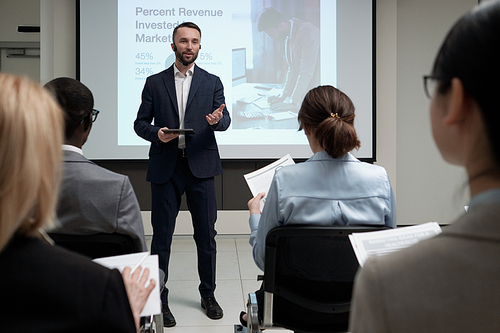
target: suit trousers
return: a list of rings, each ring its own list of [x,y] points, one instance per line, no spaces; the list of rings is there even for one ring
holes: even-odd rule
[[[187,205],[192,217],[194,233],[193,237],[197,246],[198,272],[200,280],[199,291],[202,298],[214,296],[216,272],[216,245],[215,238],[216,234],[215,225],[217,217],[217,209],[215,191],[214,177],[204,178],[197,178],[191,172],[187,160],[179,149],[176,166],[173,174],[169,181],[161,184],[151,183],[152,197],[152,218],[153,236],[151,248],[151,254],[159,254],[159,266],[165,273],[165,283],[167,282],[169,274],[168,270],[172,239],[175,227],[175,222],[179,212],[182,194],[186,192]],[[168,304],[168,288],[165,288],[161,295],[162,303]]]

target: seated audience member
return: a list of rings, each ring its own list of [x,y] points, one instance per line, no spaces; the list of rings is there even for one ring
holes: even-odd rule
[[[361,162],[349,152],[360,146],[354,126],[355,108],[349,97],[339,90],[331,86],[319,86],[309,91],[305,97],[298,114],[298,120],[307,137],[313,156],[305,162],[280,168],[276,171],[269,190],[262,213],[260,211],[260,202],[266,193],[261,193],[249,201],[251,237],[249,242],[253,247],[254,261],[260,269],[264,270],[265,242],[268,232],[275,227],[297,224],[310,224],[328,226],[364,225],[396,227],[396,216],[394,195],[387,173],[383,167]],[[243,314],[243,325],[247,318]]]
[[[63,147],[63,157],[64,161],[62,182],[57,209],[57,217],[60,225],[50,232],[65,234],[74,234],[117,233],[131,236],[136,246],[137,251],[147,251],[140,209],[136,196],[128,177],[110,171],[95,164],[83,156],[82,147],[86,142],[99,111],[93,109],[94,101],[91,91],[83,84],[75,79],[62,77],[48,82],[45,86],[55,97],[59,103],[64,113],[65,123],[65,137]]]
[[[116,270],[110,270],[92,262],[84,257],[49,244],[50,240],[43,230],[53,224],[61,169],[61,149],[63,130],[63,116],[59,107],[47,91],[28,79],[0,73],[0,294],[1,332],[137,332],[139,324],[139,315],[156,283],[151,279],[148,288],[144,287],[150,271],[146,268],[140,277],[141,268],[130,275],[130,268],[124,269],[123,276]]]
[[[460,18],[447,35],[436,57],[431,75],[424,78],[427,95],[431,98],[430,115],[434,140],[445,162],[464,167],[467,173],[471,199],[468,211],[450,225],[444,228],[441,234],[411,247],[386,256],[369,259],[358,273],[355,284],[354,301],[350,322],[351,332],[500,332],[500,284],[500,267],[498,263],[500,252],[500,132],[497,127],[500,122],[498,95],[500,88],[500,2],[486,2]]]

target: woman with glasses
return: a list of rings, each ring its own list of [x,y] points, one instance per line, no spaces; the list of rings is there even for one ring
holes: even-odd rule
[[[352,332],[500,332],[500,267],[498,260],[500,253],[500,131],[496,128],[500,123],[500,109],[498,99],[500,88],[500,2],[488,2],[475,8],[457,21],[446,37],[436,57],[431,75],[424,78],[426,91],[431,98],[430,115],[434,140],[445,162],[464,167],[467,174],[471,199],[468,211],[451,225],[446,227],[440,235],[393,254],[368,260],[357,275],[350,323]]]

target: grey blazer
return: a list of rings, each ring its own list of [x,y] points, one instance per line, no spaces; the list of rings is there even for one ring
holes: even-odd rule
[[[500,332],[500,201],[477,204],[451,225],[443,228],[443,233],[435,237],[411,247],[387,256],[368,260],[357,276],[354,293],[354,302],[351,314],[350,325],[351,332]]]
[[[57,209],[57,216],[61,226],[50,231],[65,234],[119,233],[129,235],[134,239],[137,251],[147,251],[140,209],[135,193],[128,177],[112,172],[97,165],[76,152],[64,151],[64,161],[63,176]]]

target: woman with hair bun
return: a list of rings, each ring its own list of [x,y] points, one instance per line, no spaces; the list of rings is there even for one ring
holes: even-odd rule
[[[355,109],[350,97],[332,86],[319,86],[307,92],[298,114],[299,130],[304,130],[314,155],[305,162],[280,168],[275,173],[262,213],[260,211],[260,202],[266,193],[260,193],[249,201],[251,237],[249,242],[253,247],[253,258],[258,267],[263,271],[264,263],[265,238],[268,232],[275,227],[293,224],[309,224],[331,226],[363,225],[396,227],[395,199],[388,176],[384,168],[359,161],[349,152],[361,146],[354,127]]]
[[[249,201],[251,237],[249,241],[253,248],[253,258],[259,269],[264,270],[265,238],[270,230],[276,227],[297,224],[307,224],[323,226],[344,226],[359,225],[396,227],[396,211],[393,191],[386,171],[383,167],[361,162],[352,155],[350,151],[361,146],[354,127],[355,109],[350,97],[332,86],[319,86],[307,92],[298,114],[299,130],[304,130],[314,155],[303,163],[283,167],[276,171],[270,187],[262,213],[260,211],[260,202],[266,193],[260,193]],[[240,321],[245,324],[246,314],[240,313]],[[259,304],[261,294],[257,292]]]

